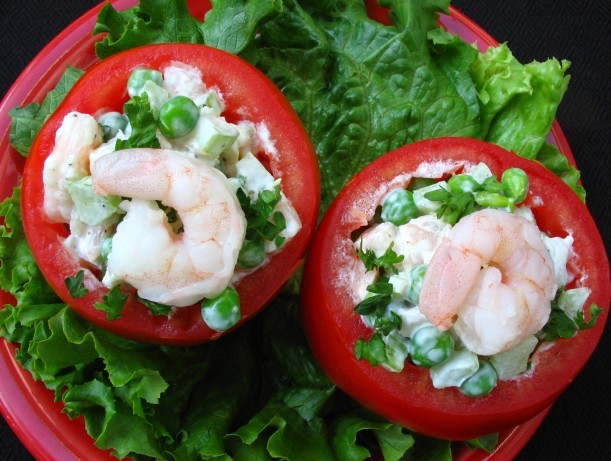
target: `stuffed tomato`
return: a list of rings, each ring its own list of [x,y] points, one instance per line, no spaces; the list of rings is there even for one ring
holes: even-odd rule
[[[106,59],[83,75],[39,132],[25,166],[22,190],[22,209],[26,237],[41,271],[57,294],[85,319],[113,333],[139,341],[186,346],[214,339],[252,317],[270,301],[299,266],[316,223],[320,193],[318,166],[312,145],[296,114],[277,88],[257,69],[231,54],[201,45],[167,44],[137,48]]]
[[[357,174],[339,194],[316,231],[305,266],[302,288],[302,319],[312,349],[325,372],[349,395],[378,414],[411,429],[435,437],[462,441],[521,424],[550,406],[584,366],[600,338],[606,320],[610,298],[609,267],[601,237],[587,209],[571,189],[540,164],[522,158],[495,145],[467,138],[441,138],[417,142],[384,155]]]

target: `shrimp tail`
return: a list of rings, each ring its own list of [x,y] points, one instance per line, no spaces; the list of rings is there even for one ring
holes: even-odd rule
[[[450,245],[441,245],[435,254],[436,264],[429,266],[421,290],[419,310],[438,328],[444,330],[451,328],[454,323],[460,307],[464,304],[471,290],[473,282],[481,268],[480,257],[473,253]],[[456,272],[455,267],[461,267],[460,271]]]
[[[92,166],[93,187],[95,194],[108,195],[120,195],[142,200],[151,199],[160,200],[166,193],[169,186],[169,178],[167,174],[160,175],[160,169],[163,165],[163,160],[169,155],[163,150],[153,151],[149,149],[142,149],[137,148],[124,151],[116,151],[99,158]],[[125,162],[122,157],[126,152],[131,156],[138,156],[139,161]],[[151,197],[151,189],[156,191],[156,197]],[[160,187],[162,183],[164,187]]]

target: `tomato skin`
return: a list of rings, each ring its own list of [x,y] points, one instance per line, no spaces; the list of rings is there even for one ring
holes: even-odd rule
[[[400,148],[378,159],[356,175],[340,193],[324,217],[313,240],[305,266],[302,288],[302,321],[314,354],[323,369],[339,387],[366,407],[388,419],[418,432],[439,438],[454,440],[465,440],[515,426],[532,418],[549,407],[580,371],[593,351],[602,333],[607,318],[611,291],[608,262],[602,240],[594,222],[586,207],[569,187],[538,163],[526,160],[497,146],[481,141],[463,138],[440,138],[420,142]],[[375,367],[355,357],[354,346],[357,338],[369,338],[373,333],[353,311],[355,304],[350,291],[350,267],[358,262],[349,236],[371,219],[392,178],[416,171],[422,163],[455,161],[448,171],[455,169],[457,164],[485,162],[497,176],[510,167],[522,168],[529,176],[530,190],[525,202],[531,207],[541,229],[553,235],[565,237],[568,228],[575,240],[573,245],[575,256],[570,262],[572,270],[587,277],[585,285],[593,290],[585,306],[595,303],[604,310],[593,329],[581,331],[571,339],[559,339],[534,355],[532,370],[516,381],[501,381],[488,396],[473,398],[461,394],[457,388],[435,389],[431,383],[428,370],[407,363],[402,373],[393,373],[380,366]]]
[[[89,291],[84,298],[73,299],[63,281],[85,267],[68,252],[61,241],[68,235],[67,225],[48,222],[44,213],[42,173],[45,160],[52,150],[55,142],[55,134],[66,114],[73,111],[97,115],[106,111],[121,111],[128,98],[126,84],[131,71],[138,67],[160,69],[175,60],[200,68],[206,86],[219,89],[225,98],[227,109],[223,115],[231,122],[246,120],[266,125],[277,153],[265,152],[262,160],[268,164],[273,175],[282,178],[283,191],[296,209],[302,224],[300,232],[279,251],[270,256],[268,263],[240,280],[236,285],[242,304],[242,318],[236,327],[261,310],[277,293],[300,265],[317,221],[320,193],[320,183],[317,159],[309,137],[293,109],[275,85],[255,67],[235,56],[220,50],[201,45],[179,44],[163,44],[137,48],[112,56],[93,67],[79,80],[41,130],[33,145],[25,166],[22,187],[22,211],[27,240],[44,276],[59,296],[84,318],[110,332],[139,341],[171,345],[191,345],[219,338],[222,333],[209,329],[202,320],[199,304],[179,309],[170,316],[153,316],[146,307],[131,296],[125,306],[122,318],[108,322],[105,313],[94,308],[94,303],[101,301],[109,291],[90,271],[86,270],[85,285]]]

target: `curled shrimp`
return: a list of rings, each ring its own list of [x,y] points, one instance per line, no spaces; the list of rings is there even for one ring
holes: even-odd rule
[[[229,285],[245,234],[246,220],[232,187],[222,173],[198,160],[188,158],[175,151],[159,149],[130,149],[111,153],[99,158],[92,167],[93,188],[96,193],[118,195],[134,199],[127,206],[127,214],[117,227],[113,240],[104,282],[109,285],[118,281],[124,281],[135,287],[142,298],[167,305],[180,306],[190,305],[203,298],[216,296]],[[180,234],[173,231],[163,210],[158,207],[156,200],[175,210],[184,230]]]
[[[466,216],[455,225],[433,256],[426,272],[420,296],[420,311],[438,328],[446,330],[453,326],[455,332],[469,350],[481,355],[491,355],[510,348],[541,329],[549,318],[552,301],[557,290],[552,259],[542,240],[540,231],[534,223],[522,217],[501,210],[485,209]]]

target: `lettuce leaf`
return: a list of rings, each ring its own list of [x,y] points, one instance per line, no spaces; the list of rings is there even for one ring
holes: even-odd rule
[[[492,121],[486,140],[493,142],[526,158],[533,160],[544,146],[558,107],[568,85],[569,77],[565,74],[570,65],[567,61],[559,61],[553,58],[541,63],[535,62],[524,65],[524,71],[529,78],[532,91],[518,94],[511,98],[503,108],[497,113]]]
[[[66,413],[71,417],[83,416],[88,430],[100,449],[113,448],[120,457],[141,455],[159,456],[163,453],[160,433],[172,441],[181,424],[180,419],[188,404],[188,399],[174,399],[176,393],[193,388],[197,382],[202,380],[214,348],[190,348],[188,353],[128,341],[100,330],[86,322],[60,301],[46,282],[35,263],[23,234],[19,203],[21,191],[17,188],[12,196],[0,204],[0,216],[5,217],[0,229],[0,288],[12,294],[16,301],[14,305],[6,305],[0,312],[0,334],[8,340],[20,344],[16,358],[27,371],[55,392],[56,398],[63,401]],[[197,363],[197,370],[192,370],[191,363]],[[139,437],[133,436],[135,430]]]
[[[221,0],[213,0],[211,10],[201,28],[206,45],[222,49],[238,55],[254,38],[259,26],[283,11],[283,0]]]
[[[379,4],[391,8],[392,26],[385,26],[369,19],[363,2],[353,0],[302,2],[296,0],[214,1],[204,23],[189,17],[183,0],[142,0],[137,7],[120,14],[107,4],[100,15],[95,32],[109,32],[97,51],[101,57],[135,46],[167,40],[205,43],[240,55],[263,70],[280,88],[293,105],[313,140],[320,161],[322,180],[321,216],[348,179],[378,156],[403,144],[438,136],[470,136],[494,142],[527,158],[535,158],[543,148],[557,109],[568,84],[568,62],[551,59],[542,63],[520,64],[505,44],[482,53],[437,26],[438,15],[448,11],[450,0],[384,0]],[[186,24],[180,36],[155,31],[168,24]],[[163,4],[166,10],[166,25],[152,8]],[[580,194],[572,169],[565,178]]]
[[[417,434],[413,434],[415,440],[413,449],[408,452],[402,461],[419,461],[423,460],[430,461],[452,461],[452,442],[435,439]]]
[[[580,183],[580,172],[574,167],[569,164],[567,158],[559,151],[557,147],[545,142],[545,144],[537,154],[536,159],[571,187],[584,203],[586,198],[586,192],[584,188]]]
[[[0,288],[14,294],[16,302],[0,310],[0,335],[20,345],[16,358],[37,380],[41,380],[64,405],[64,411],[72,418],[82,418],[98,449],[111,450],[116,457],[143,460],[151,457],[176,460],[225,459],[287,459],[293,461],[315,459],[351,459],[350,452],[356,449],[353,441],[346,449],[333,440],[357,439],[357,433],[372,433],[383,453],[393,453],[389,459],[398,459],[411,449],[411,435],[387,422],[370,422],[350,426],[337,423],[360,408],[339,392],[318,366],[309,349],[299,323],[298,295],[282,295],[263,314],[233,334],[206,345],[182,348],[147,345],[124,339],[99,329],[85,321],[59,300],[39,272],[23,236],[19,204],[19,189],[0,205],[0,215],[5,219],[0,228]]]
[[[334,422],[332,440],[333,448],[338,458],[353,461],[364,461],[372,456],[372,449],[357,443],[357,438],[363,436],[363,431],[371,431],[376,439],[384,459],[388,461],[399,461],[414,444],[413,436],[400,427],[371,415],[368,417],[360,412],[343,415]],[[376,445],[372,439],[368,442],[374,446]]]
[[[487,134],[492,122],[497,115],[515,96],[523,94],[531,95],[533,90],[530,82],[531,76],[522,65],[513,55],[505,42],[497,47],[491,47],[484,53],[478,54],[477,58],[471,65],[471,75],[476,86],[478,96],[481,102],[482,112],[481,120],[483,132]]]
[[[307,3],[301,5],[295,1],[285,1],[283,14],[275,20],[261,27],[260,35],[242,55],[271,77],[293,104],[313,141],[319,158],[322,178],[322,210],[324,211],[350,177],[384,152],[416,140],[444,135],[477,136],[479,108],[473,104],[473,97],[467,103],[462,97],[447,62],[441,65],[435,61],[427,35],[435,26],[438,13],[446,10],[449,2],[421,1],[411,2],[392,1],[395,25],[390,27],[369,19],[361,2],[337,2],[333,8],[321,12]]]
[[[48,93],[41,104],[34,102],[22,107],[15,107],[9,111],[9,115],[12,119],[9,137],[11,144],[21,155],[26,156],[29,151],[34,140],[40,129],[51,113],[53,113],[68,92],[85,71],[70,67],[64,73],[62,77],[54,89]]]
[[[250,394],[253,374],[256,373],[256,359],[253,349],[249,347],[250,338],[244,335],[236,336],[235,341],[226,342],[222,357],[218,357],[214,367],[213,379],[209,382],[202,382],[194,391],[189,409],[184,416],[180,430],[179,444],[176,449],[169,453],[174,459],[182,461],[205,459],[211,459],[217,457],[222,457],[226,454],[226,450],[224,438],[229,431],[236,416],[245,404]]]
[[[254,443],[262,437],[266,439],[266,451],[271,458],[288,459],[295,461],[308,461],[314,459],[322,461],[333,461],[333,454],[328,443],[325,424],[319,417],[309,421],[305,420],[296,412],[277,400],[270,400],[264,408],[259,412],[246,424],[233,433],[227,436],[228,443],[232,450],[239,449],[244,455],[254,449],[252,458],[246,455],[246,459],[257,459],[254,455],[258,450],[258,445]]]
[[[473,449],[480,449],[485,451],[489,453],[493,453],[498,443],[499,439],[499,434],[492,434],[484,436],[478,438],[467,440],[466,444]]]
[[[108,2],[100,12],[93,33],[107,33],[105,37],[95,45],[96,55],[102,59],[116,53],[138,46],[148,44],[173,42],[194,43],[203,43],[203,37],[199,22],[191,16],[184,0],[140,0],[138,5],[124,12],[119,12]]]

